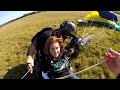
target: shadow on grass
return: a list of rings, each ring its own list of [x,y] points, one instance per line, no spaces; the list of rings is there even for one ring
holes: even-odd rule
[[[4,79],[20,79],[24,76],[27,71],[26,65],[24,64],[22,64],[9,70],[3,78]],[[35,74],[36,73],[31,74],[29,73],[22,79],[36,79]]]

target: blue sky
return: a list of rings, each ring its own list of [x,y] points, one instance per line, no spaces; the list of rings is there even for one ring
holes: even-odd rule
[[[33,11],[0,11],[0,25],[14,19],[19,17],[26,13],[29,13]]]

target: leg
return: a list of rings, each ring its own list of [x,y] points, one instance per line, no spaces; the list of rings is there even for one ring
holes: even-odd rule
[[[41,64],[40,66],[40,61],[36,60],[35,61],[35,68],[36,78],[39,79],[43,79],[42,75]]]
[[[69,79],[81,79],[75,75],[73,75],[68,78]],[[69,74],[73,74],[73,72],[69,69],[68,73],[69,71]]]

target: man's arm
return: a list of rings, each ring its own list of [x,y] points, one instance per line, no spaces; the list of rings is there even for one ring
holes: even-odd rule
[[[31,63],[32,66],[34,66],[33,60],[33,56],[36,50],[36,48],[34,44],[33,43],[29,46],[27,54],[27,61],[25,62],[30,63]]]
[[[36,48],[34,44],[32,43],[29,47],[28,49],[27,56],[33,56],[36,50]]]
[[[36,48],[34,44],[31,44],[28,49],[27,56],[27,60],[26,61],[28,70],[31,70],[30,73],[33,73],[33,69],[34,63],[33,56],[36,50]]]

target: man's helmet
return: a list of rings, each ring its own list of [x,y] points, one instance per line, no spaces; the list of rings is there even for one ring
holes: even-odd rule
[[[75,24],[68,20],[64,21],[60,26],[60,29],[63,31],[72,32],[76,32],[76,28]]]

